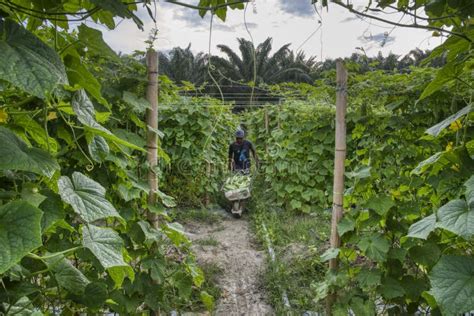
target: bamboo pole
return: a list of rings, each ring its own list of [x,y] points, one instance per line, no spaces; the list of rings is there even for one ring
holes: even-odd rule
[[[330,244],[331,248],[338,248],[340,245],[340,237],[337,231],[337,225],[342,217],[343,213],[344,181],[344,166],[346,154],[346,125],[345,118],[347,103],[347,81],[348,73],[342,61],[338,60],[336,64],[337,75],[336,76],[337,85],[336,90],[336,108],[335,131],[335,152],[334,169],[333,192],[333,203],[331,227]],[[331,308],[335,298],[334,295],[329,295],[327,302],[327,314],[331,315]],[[338,265],[337,257],[329,261],[329,270],[336,270]]]
[[[147,109],[146,116],[147,125],[154,129],[158,129],[158,53],[152,49],[147,52],[146,58],[147,64],[148,84],[146,92],[146,97],[151,107]],[[147,129],[147,160],[149,165],[148,178],[148,182],[150,189],[148,197],[148,203],[153,206],[157,201],[158,179],[155,170],[158,164],[158,153],[157,149],[158,137],[154,131]],[[152,222],[155,227],[159,224],[156,215],[150,212],[148,215],[148,219]]]

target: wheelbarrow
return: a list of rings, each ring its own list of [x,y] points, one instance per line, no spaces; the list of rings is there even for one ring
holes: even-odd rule
[[[229,190],[221,189],[224,191],[224,195],[227,200],[231,202],[232,207],[231,208],[231,212],[234,217],[240,218],[245,208],[246,201],[251,197],[250,189],[251,185],[249,184],[248,186],[240,188]]]

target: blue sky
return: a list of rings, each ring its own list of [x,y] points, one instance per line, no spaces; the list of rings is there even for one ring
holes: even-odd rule
[[[441,43],[442,38],[433,38],[428,31],[405,28],[394,28],[389,25],[367,19],[362,19],[335,5],[330,5],[329,9],[317,7],[319,16],[309,0],[256,0],[249,5],[244,15],[244,10],[229,10],[227,19],[225,23],[215,18],[213,26],[211,49],[212,54],[219,54],[216,44],[225,44],[237,49],[237,37],[251,38],[245,27],[244,20],[254,40],[257,44],[269,37],[273,38],[274,49],[291,42],[291,48],[304,51],[308,55],[315,55],[319,59],[343,57],[348,56],[359,48],[363,48],[369,56],[375,55],[380,51],[385,55],[391,52],[402,55],[417,47],[424,49],[432,49]],[[157,21],[159,32],[156,48],[166,51],[176,46],[186,47],[189,43],[194,52],[208,51],[209,43],[209,30],[210,20],[209,15],[202,19],[196,11],[160,1],[157,5]],[[102,29],[106,41],[114,50],[127,53],[137,50],[143,50],[146,46],[145,41],[154,24],[144,8],[140,8],[139,13],[145,24],[145,31],[140,31],[133,22],[126,20],[121,22],[114,31]],[[410,18],[395,14],[385,16],[393,21],[411,23]],[[356,8],[366,4],[368,0],[353,0]],[[197,0],[182,1],[195,4]],[[90,27],[98,27],[90,23]]]

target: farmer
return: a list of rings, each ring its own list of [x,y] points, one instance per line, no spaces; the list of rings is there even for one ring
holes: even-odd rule
[[[228,157],[229,157],[228,163],[228,167],[230,171],[239,171],[248,172],[250,168],[251,164],[250,157],[251,152],[258,168],[258,159],[253,144],[249,141],[245,139],[245,132],[239,128],[235,133],[236,141],[230,144]]]

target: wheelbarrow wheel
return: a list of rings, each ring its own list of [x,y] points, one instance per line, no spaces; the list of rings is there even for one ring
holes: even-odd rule
[[[232,215],[236,218],[240,218],[242,213],[242,211],[240,209],[240,200],[239,202],[238,200],[233,202],[232,211]]]

